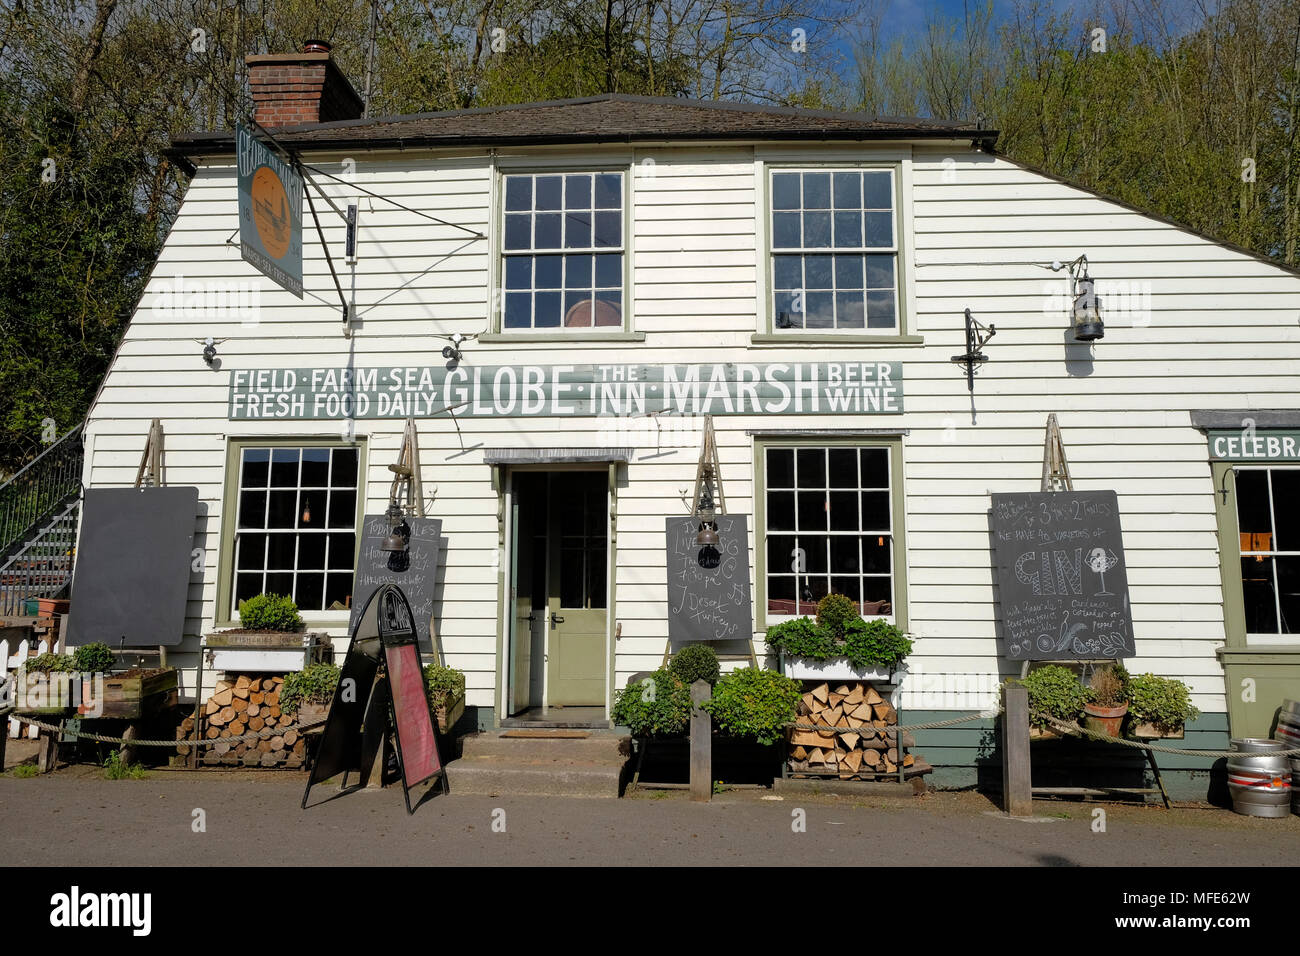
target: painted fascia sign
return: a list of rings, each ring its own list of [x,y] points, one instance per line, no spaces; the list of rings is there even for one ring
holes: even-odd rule
[[[661,413],[687,415],[896,414],[903,412],[902,365],[897,362],[810,363],[663,365],[511,365],[476,367],[302,368],[243,369],[231,371],[228,413],[229,420],[294,419],[398,419],[433,416],[454,407],[456,416],[478,418],[632,416]]]
[[[1300,430],[1262,429],[1209,430],[1208,434],[1209,458],[1216,461],[1247,462],[1300,462]]]
[[[242,125],[237,125],[238,198],[241,256],[260,272],[299,298],[303,297],[302,274],[302,219],[303,185],[301,176]]]

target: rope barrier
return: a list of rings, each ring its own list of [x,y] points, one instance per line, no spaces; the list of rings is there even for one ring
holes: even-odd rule
[[[325,718],[320,718],[305,724],[293,723],[235,737],[226,737],[195,739],[152,740],[132,739],[92,733],[79,730],[73,731],[37,720],[19,716],[22,723],[31,725],[43,730],[62,734],[69,733],[79,738],[92,740],[97,742],[123,744],[133,747],[151,747],[211,746],[221,743],[236,743],[268,740],[276,736],[282,736],[287,730],[296,730],[300,733],[313,728],[325,722]]]
[[[935,729],[954,725],[978,719],[992,719],[1002,712],[998,711],[983,711],[943,720],[911,725],[893,725],[883,728],[866,725],[842,728],[819,725],[796,723],[785,725],[791,729],[836,734],[869,734],[875,731],[883,731],[888,735],[916,730]]]

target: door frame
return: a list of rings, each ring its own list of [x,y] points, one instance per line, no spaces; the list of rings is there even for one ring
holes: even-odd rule
[[[619,460],[584,462],[542,462],[493,465],[493,484],[498,494],[498,629],[496,703],[493,712],[493,727],[509,717],[513,675],[512,666],[514,642],[517,638],[513,592],[514,554],[517,530],[514,526],[514,475],[521,472],[561,473],[566,472],[606,473],[607,477],[606,520],[607,550],[606,584],[605,685],[603,700],[605,719],[610,720],[615,669],[616,611],[616,591],[615,584],[618,469]],[[542,706],[549,706],[549,689],[543,660]],[[549,649],[550,631],[548,626],[546,645]]]

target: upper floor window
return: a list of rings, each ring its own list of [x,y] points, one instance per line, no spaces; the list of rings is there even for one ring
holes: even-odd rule
[[[773,313],[775,329],[852,330],[889,334],[900,331],[898,300],[898,240],[895,207],[894,171],[868,167],[864,169],[785,170],[771,172],[771,237]]]
[[[502,250],[504,330],[611,327],[623,327],[624,259],[624,176],[616,171],[533,174],[509,174],[504,177],[504,226]]]
[[[1246,629],[1248,634],[1271,635],[1300,633],[1300,504],[1300,468],[1239,468],[1236,477],[1237,510],[1240,540],[1240,558]]]

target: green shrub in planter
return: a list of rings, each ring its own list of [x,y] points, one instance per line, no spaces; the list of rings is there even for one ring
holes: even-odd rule
[[[1089,697],[1089,690],[1083,687],[1074,671],[1060,665],[1048,665],[1032,671],[1024,678],[1015,682],[1027,688],[1031,724],[1042,729],[1053,729],[1047,721],[1035,715],[1035,712],[1044,713],[1064,722],[1077,722]]]
[[[847,626],[854,620],[860,618],[857,604],[845,595],[832,593],[822,598],[818,604],[816,614],[816,624],[825,630],[833,642],[837,642],[843,638]]]
[[[768,648],[781,652],[790,657],[823,660],[835,656],[836,645],[826,630],[807,617],[799,617],[770,627],[767,632],[766,643]]]
[[[280,690],[280,706],[284,712],[295,712],[300,705],[305,703],[326,705],[331,704],[339,678],[339,668],[332,664],[322,663],[308,665],[303,671],[287,674]]]
[[[463,673],[456,669],[435,664],[429,664],[423,669],[427,694],[432,707],[436,708],[444,702],[457,699],[465,694],[466,679]]]
[[[692,644],[682,648],[673,657],[669,665],[669,670],[683,681],[688,687],[701,678],[711,684],[716,683],[720,673],[720,666],[716,653],[712,647],[704,644]]]
[[[250,630],[281,631],[294,631],[304,625],[295,603],[289,596],[263,593],[241,602],[238,607],[241,627]]]
[[[841,652],[854,667],[861,669],[881,668],[887,670],[897,666],[911,651],[912,643],[900,628],[881,619],[865,620],[858,616],[846,624]]]
[[[23,664],[23,669],[29,673],[74,672],[77,671],[74,655],[61,655],[54,653],[48,652],[28,659]]]
[[[1176,733],[1189,721],[1200,717],[1200,711],[1190,703],[1190,690],[1184,682],[1173,678],[1159,677],[1149,673],[1129,677],[1126,690],[1129,702],[1129,717],[1133,725],[1149,723],[1162,733]]]
[[[678,736],[685,733],[689,724],[691,705],[689,686],[667,668],[662,668],[643,681],[629,685],[619,692],[613,711],[613,717],[617,725],[627,726],[635,736],[644,737]]]
[[[73,655],[76,671],[83,673],[97,673],[108,674],[116,663],[116,658],[110,647],[106,644],[97,642],[79,646],[74,650]]]
[[[764,746],[784,739],[786,726],[795,720],[802,691],[801,683],[772,670],[749,667],[723,675],[718,681],[711,699],[700,706],[709,713],[720,731],[731,736],[753,739]]]

